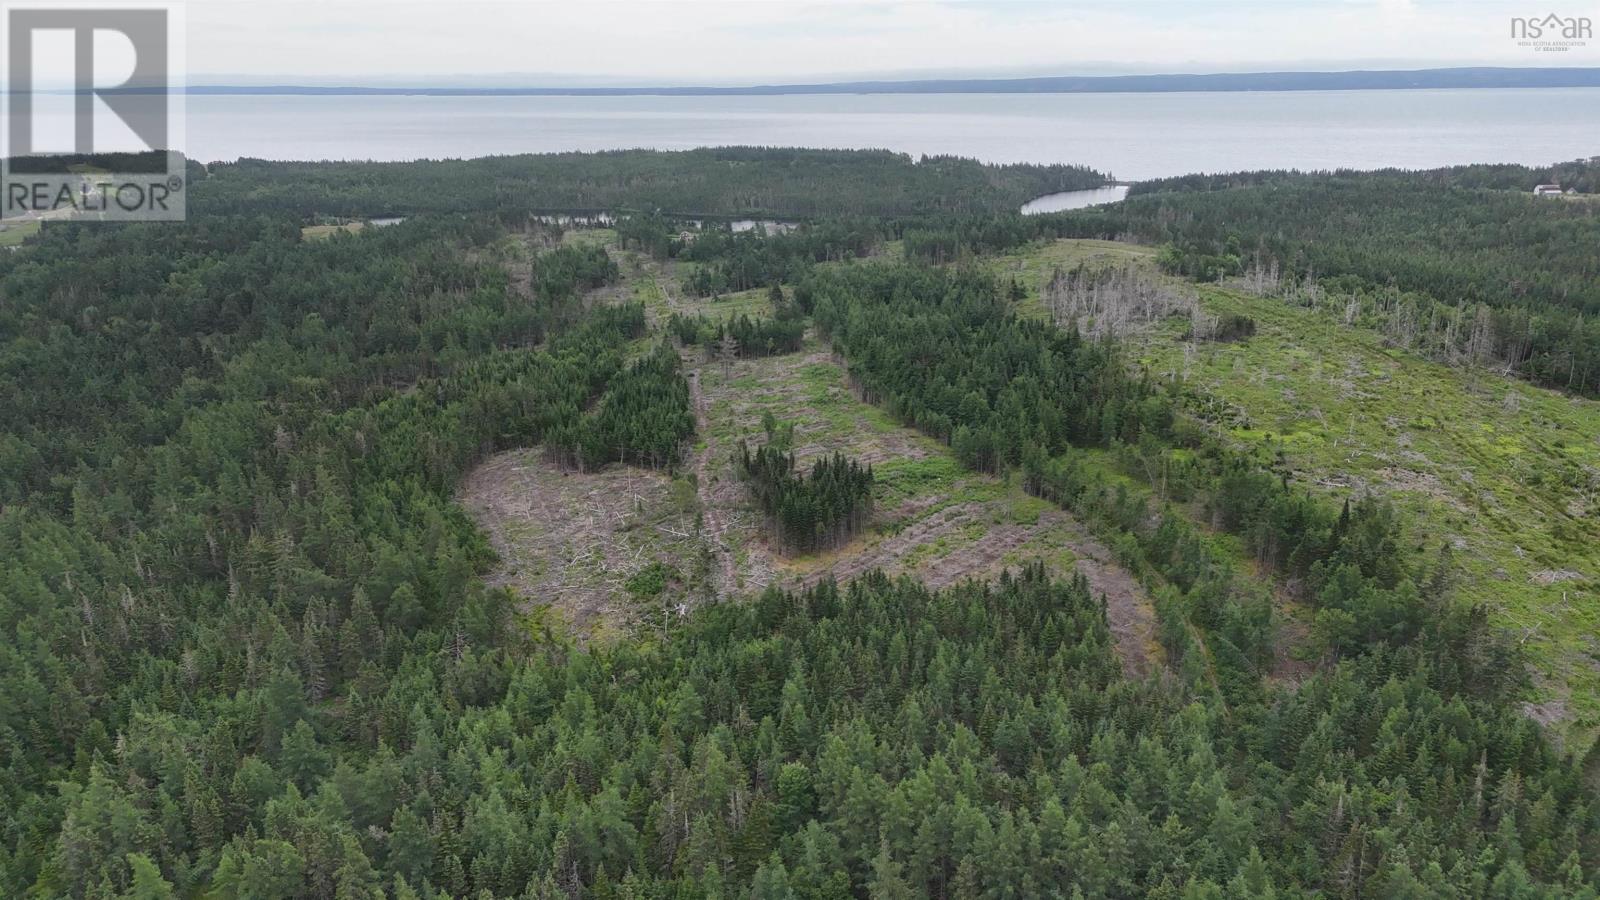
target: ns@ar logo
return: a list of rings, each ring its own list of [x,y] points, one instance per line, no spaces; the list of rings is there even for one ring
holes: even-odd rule
[[[1571,40],[1591,38],[1593,29],[1592,20],[1587,17],[1563,17],[1553,13],[1543,17],[1512,17],[1511,22],[1512,37],[1516,39],[1536,40],[1541,38]]]

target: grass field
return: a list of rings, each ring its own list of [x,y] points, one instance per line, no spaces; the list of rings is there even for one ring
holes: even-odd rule
[[[683,296],[679,298],[681,308],[688,312],[704,315],[714,320],[724,320],[743,314],[752,319],[772,318],[773,307],[769,297],[769,288],[759,288],[712,297]]]
[[[0,247],[18,246],[28,238],[38,233],[42,226],[38,220],[32,221],[8,227],[0,231]]]
[[[605,247],[614,247],[617,242],[617,235],[613,229],[603,228],[566,229],[562,234],[561,240],[564,245],[575,246],[590,246],[597,245]]]
[[[1131,262],[1142,263],[1152,261],[1155,253],[1153,248],[1110,241],[1086,240],[1065,240],[1036,245],[996,256],[991,264],[996,276],[1006,282],[1014,278],[1026,291],[1026,298],[1017,305],[1020,313],[1033,317],[1048,318],[1048,312],[1042,300],[1043,286],[1048,283],[1056,269],[1069,270],[1081,264],[1092,268],[1118,266]]]
[[[1218,287],[1203,287],[1200,301],[1208,314],[1247,314],[1258,322],[1257,336],[1237,344],[1183,341],[1187,321],[1170,321],[1133,338],[1136,361],[1163,375],[1185,378],[1191,386],[1225,404],[1213,425],[1240,444],[1286,460],[1304,482],[1335,497],[1371,492],[1389,497],[1407,516],[1410,536],[1423,559],[1432,560],[1446,544],[1461,568],[1458,596],[1485,604],[1527,651],[1537,679],[1529,713],[1585,739],[1600,726],[1600,612],[1595,592],[1600,574],[1600,404],[1567,397],[1489,372],[1451,368],[1387,347],[1374,332],[1344,326],[1326,315]],[[1117,259],[1123,252],[1102,242],[1063,241],[1001,259],[998,266],[1020,267],[1035,312],[1039,289],[1053,268],[1088,258]],[[1145,248],[1127,248],[1127,256],[1149,256]]]
[[[362,221],[355,221],[347,223],[334,225],[314,225],[302,227],[301,232],[304,240],[328,240],[335,234],[340,232],[349,233],[358,233],[366,227],[366,223]]]

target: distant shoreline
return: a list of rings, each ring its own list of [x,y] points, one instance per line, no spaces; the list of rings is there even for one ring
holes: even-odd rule
[[[413,86],[199,85],[187,87],[186,94],[201,96],[506,96],[756,96],[854,94],[947,94],[1174,93],[1205,92],[1475,89],[1600,87],[1600,67],[1525,68],[1503,67],[1466,67],[1411,70],[1368,70],[1333,72],[1283,72],[1096,76],[1064,76],[994,79],[941,79],[740,86],[530,87]]]

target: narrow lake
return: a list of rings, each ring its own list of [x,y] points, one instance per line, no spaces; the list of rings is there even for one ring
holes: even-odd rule
[[[1024,215],[1029,215],[1056,212],[1121,201],[1126,197],[1130,187],[1124,185],[1115,185],[1092,189],[1063,192],[1050,194],[1039,197],[1023,205],[1019,211]]]

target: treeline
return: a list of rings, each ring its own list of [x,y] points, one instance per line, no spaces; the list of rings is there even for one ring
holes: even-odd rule
[[[1386,169],[1372,170],[1339,169],[1328,171],[1266,170],[1219,173],[1201,173],[1152,179],[1135,183],[1130,187],[1129,196],[1180,191],[1211,191],[1329,177],[1385,179],[1404,184],[1425,184],[1433,186],[1530,192],[1535,185],[1555,183],[1582,193],[1600,192],[1600,156],[1537,167],[1513,164],[1473,164],[1425,170]]]
[[[692,264],[684,278],[684,289],[694,296],[711,296],[797,280],[812,263],[861,258],[875,253],[884,241],[896,235],[895,222],[874,219],[848,220],[830,219],[801,223],[769,232],[762,226],[735,232],[729,226],[651,213],[622,216],[614,224],[621,246],[639,250],[661,260],[673,258]]]
[[[1038,195],[1102,185],[1106,176],[1082,166],[994,165],[951,157],[912,157],[887,151],[728,147],[678,151],[629,150],[594,153],[565,153],[387,163],[353,162],[273,162],[249,159],[209,165],[208,176],[192,185],[189,207],[192,214],[222,213],[353,216],[374,216],[450,212],[494,212],[510,225],[542,212],[664,211],[687,216],[758,217],[887,216],[947,212],[994,212],[1012,210]]]
[[[816,460],[808,473],[797,472],[794,454],[784,445],[772,441],[773,432],[769,429],[769,442],[751,451],[746,442],[740,441],[737,470],[768,517],[774,541],[787,553],[806,553],[839,546],[871,519],[874,479],[871,466],[863,466],[837,452]]]
[[[1037,216],[1012,215],[935,217],[902,223],[906,256],[938,264],[1014,248],[1035,240],[1067,237],[1132,240],[1164,245],[1159,261],[1166,271],[1203,281],[1243,278],[1250,285],[1294,302],[1331,305],[1344,320],[1380,328],[1398,345],[1453,363],[1499,366],[1543,385],[1590,394],[1600,392],[1600,263],[1588,249],[1600,239],[1600,204],[1588,199],[1538,198],[1528,193],[1534,183],[1551,180],[1587,193],[1600,190],[1600,165],[1579,161],[1541,169],[1516,166],[1470,166],[1420,172],[1387,171],[1322,173],[1262,172],[1185,176],[1140,183],[1126,201],[1109,207]]]
[[[1173,412],[1153,381],[1122,377],[1123,361],[1111,343],[1084,340],[1076,333],[1011,315],[1008,299],[988,275],[974,268],[952,272],[921,266],[859,266],[844,271],[818,271],[795,293],[809,297],[816,325],[851,362],[850,374],[869,401],[882,403],[902,420],[951,444],[964,464],[988,473],[1021,464],[1026,447],[1105,446],[1117,441],[1136,442],[1143,431],[1169,429]]]
[[[616,219],[612,226],[617,234],[619,245],[624,249],[634,249],[645,253],[658,260],[666,260],[677,254],[685,245],[680,235],[687,223],[653,211],[622,216]]]
[[[938,264],[959,261],[969,257],[1005,251],[1034,241],[1067,238],[1114,239],[1125,236],[1126,226],[1122,219],[1105,209],[1093,209],[1067,214],[1025,216],[1017,213],[977,216],[936,216],[902,222],[904,255],[909,259]]]
[[[722,321],[715,321],[703,315],[685,315],[674,313],[667,322],[667,330],[685,346],[701,345],[708,355],[725,359],[756,358],[797,352],[802,346],[806,324],[804,318],[767,318],[753,319],[742,313]]]
[[[1230,236],[1221,246],[1215,246],[1193,241],[1164,245],[1157,257],[1157,265],[1164,272],[1189,278],[1201,282],[1215,283],[1229,277],[1244,274],[1246,262],[1237,237]]]

